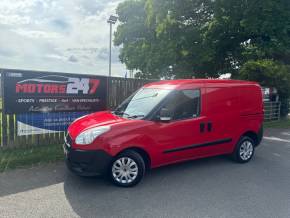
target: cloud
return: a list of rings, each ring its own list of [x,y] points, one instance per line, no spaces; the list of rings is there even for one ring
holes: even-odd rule
[[[73,55],[71,55],[68,59],[68,61],[74,63],[78,62],[78,59]]]
[[[69,29],[70,27],[70,25],[67,21],[59,19],[56,19],[51,21],[52,26],[62,31],[65,30]]]
[[[5,48],[0,48],[0,56],[8,57],[6,56],[10,57],[13,57],[15,55],[13,51]]]
[[[16,0],[0,0],[0,68],[13,68],[52,71],[79,73],[88,73],[108,75],[108,65],[109,27],[106,21],[110,14],[114,14],[117,6],[121,0]],[[118,61],[119,48],[112,47],[112,73],[116,76],[123,76],[125,71],[125,66]]]
[[[19,29],[13,29],[12,31],[21,36],[29,38],[34,38],[53,39],[61,38],[62,36],[62,35],[56,32],[41,31],[37,30]]]
[[[3,14],[0,14],[0,24],[7,25],[20,25],[29,24],[30,22],[30,18],[27,16],[12,15],[8,16]]]
[[[103,47],[103,48],[97,50],[97,58],[103,60],[108,60],[109,54],[109,48],[107,48]],[[115,47],[113,47],[112,52],[112,63],[118,63],[119,61],[119,56],[118,58],[119,50],[119,49]]]

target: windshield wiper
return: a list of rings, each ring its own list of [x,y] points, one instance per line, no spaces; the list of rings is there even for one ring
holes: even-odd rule
[[[113,111],[111,112],[115,115],[124,115],[130,117],[128,116],[132,116],[130,114],[126,113],[123,111],[119,111],[115,110],[117,111]]]
[[[135,115],[129,116],[126,118],[133,119],[144,117],[146,116],[139,114],[141,115]]]
[[[156,93],[150,96],[141,97],[136,99],[132,99],[131,101],[143,100],[144,99],[157,97],[158,95],[158,93]]]
[[[139,115],[131,115],[123,111],[119,111],[115,110],[117,111],[112,111],[113,114],[118,115],[123,115],[121,116],[125,115],[126,117],[126,118],[130,119],[134,119],[144,117],[146,116],[141,114]]]

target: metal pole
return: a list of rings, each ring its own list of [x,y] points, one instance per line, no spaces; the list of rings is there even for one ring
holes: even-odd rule
[[[112,23],[110,23],[110,40],[109,47],[110,45],[109,52],[109,77],[111,77],[111,60],[112,56],[111,58],[112,52]]]

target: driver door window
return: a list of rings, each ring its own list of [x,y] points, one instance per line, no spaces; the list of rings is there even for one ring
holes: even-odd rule
[[[169,110],[172,116],[172,120],[178,120],[189,119],[197,117],[200,115],[200,90],[195,89],[197,90],[180,90],[175,92],[170,96],[168,100],[163,107]]]

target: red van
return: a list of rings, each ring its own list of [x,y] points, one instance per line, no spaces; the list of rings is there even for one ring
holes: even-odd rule
[[[146,170],[174,163],[217,155],[230,154],[238,163],[246,163],[253,157],[256,146],[260,144],[263,133],[263,108],[261,87],[256,83],[252,82],[229,80],[173,80],[150,83],[144,86],[127,99],[113,111],[97,112],[78,119],[69,126],[65,140],[64,149],[68,168],[75,173],[82,176],[91,176],[103,173],[107,173],[116,185],[127,187],[136,185],[143,177]]]

